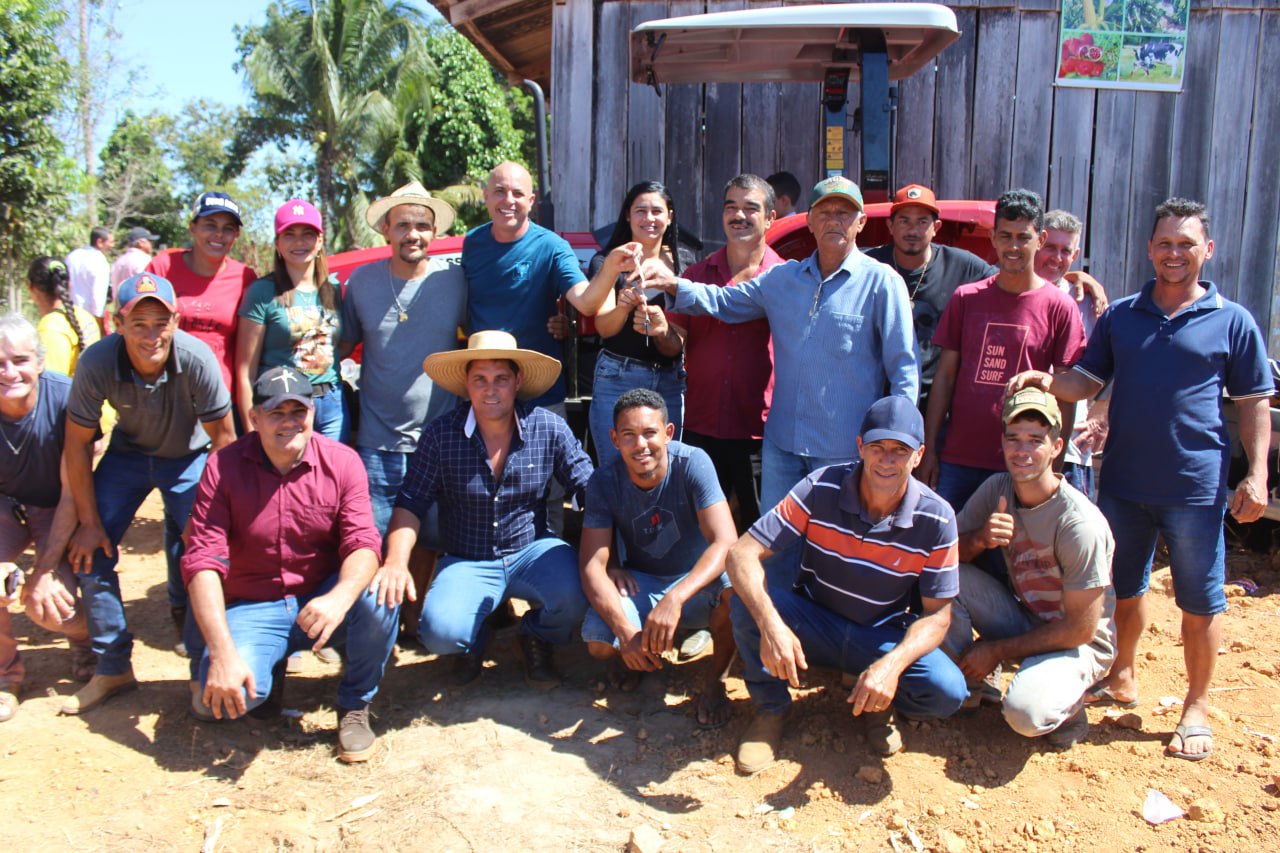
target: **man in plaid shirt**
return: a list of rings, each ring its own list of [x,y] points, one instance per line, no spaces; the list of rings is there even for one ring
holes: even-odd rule
[[[479,675],[488,638],[484,619],[511,595],[535,605],[523,618],[519,632],[527,684],[544,690],[560,684],[552,663],[550,646],[568,644],[587,609],[574,550],[551,533],[547,525],[547,496],[553,477],[576,501],[581,495],[592,472],[591,462],[564,420],[545,408],[530,408],[516,400],[536,398],[554,384],[561,370],[558,360],[517,346],[514,337],[504,331],[484,331],[471,335],[467,349],[428,355],[423,367],[434,382],[471,402],[427,424],[411,461],[387,532],[385,561],[374,581],[381,601],[417,600],[406,563],[423,515],[434,504],[438,504],[444,553],[424,604],[418,634],[428,650],[438,655],[459,654],[452,680],[460,687]]]

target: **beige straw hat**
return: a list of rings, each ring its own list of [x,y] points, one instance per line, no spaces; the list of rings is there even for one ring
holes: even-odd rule
[[[412,181],[392,192],[389,196],[371,202],[366,211],[366,221],[372,229],[380,229],[383,219],[390,210],[396,206],[408,204],[423,206],[433,210],[435,231],[437,235],[447,234],[455,221],[456,215],[452,206],[442,199],[436,198],[417,181]]]
[[[528,399],[540,396],[554,385],[562,370],[558,360],[535,351],[518,348],[514,336],[504,331],[490,330],[473,333],[469,338],[467,349],[436,353],[428,356],[423,363],[423,369],[434,383],[460,397],[466,398],[466,364],[476,360],[512,360],[519,366],[522,382],[519,399]]]

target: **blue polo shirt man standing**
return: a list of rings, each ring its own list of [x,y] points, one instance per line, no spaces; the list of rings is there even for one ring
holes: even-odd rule
[[[1110,430],[1097,501],[1117,540],[1112,574],[1117,598],[1117,656],[1109,676],[1094,687],[1092,699],[1129,705],[1137,702],[1136,651],[1147,620],[1144,602],[1157,536],[1162,535],[1168,547],[1176,602],[1182,611],[1182,637],[1189,684],[1181,719],[1167,748],[1168,755],[1198,762],[1214,750],[1209,720],[1209,691],[1221,633],[1221,614],[1226,608],[1223,521],[1226,510],[1243,523],[1258,519],[1266,504],[1266,462],[1270,433],[1268,401],[1274,390],[1261,331],[1247,310],[1223,297],[1214,283],[1198,279],[1202,267],[1213,255],[1208,212],[1197,202],[1172,197],[1157,207],[1148,250],[1156,275],[1139,293],[1116,302],[1099,319],[1083,359],[1070,371],[1051,375],[1030,370],[1010,380],[1010,391],[1034,384],[1062,399],[1079,400],[1097,393],[1108,379],[1114,381]],[[1249,471],[1231,495],[1228,490],[1229,440],[1222,409],[1223,392],[1235,401]]]
[[[872,404],[886,393],[917,400],[919,376],[910,303],[903,279],[889,267],[867,258],[857,249],[856,238],[867,222],[859,187],[844,177],[831,177],[814,185],[807,222],[818,248],[808,259],[775,265],[744,284],[729,288],[677,279],[662,263],[647,263],[643,269],[645,286],[657,286],[676,296],[675,310],[683,313],[709,315],[732,324],[767,318],[774,337],[775,387],[762,447],[761,509],[775,507],[795,484],[820,467],[852,461],[856,454],[857,427]]]

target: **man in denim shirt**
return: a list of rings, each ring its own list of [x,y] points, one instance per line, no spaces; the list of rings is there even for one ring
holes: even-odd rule
[[[774,337],[775,385],[770,416],[764,430],[760,509],[774,508],[797,482],[821,467],[855,459],[857,431],[869,406],[886,393],[917,400],[919,376],[910,305],[902,278],[889,267],[867,258],[857,249],[856,238],[866,221],[860,188],[844,177],[832,177],[817,183],[812,193],[808,219],[818,250],[807,259],[779,264],[738,287],[726,288],[680,280],[658,263],[643,266],[645,286],[658,286],[676,295],[675,311],[709,315],[733,324],[767,317]]]

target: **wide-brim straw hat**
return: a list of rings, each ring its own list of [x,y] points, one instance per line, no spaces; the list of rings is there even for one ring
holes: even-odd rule
[[[561,363],[556,359],[532,350],[518,348],[515,337],[506,331],[490,330],[473,333],[469,338],[467,349],[430,354],[423,362],[423,369],[435,384],[460,397],[467,398],[466,379],[466,367],[469,362],[477,360],[512,360],[519,366],[522,383],[518,396],[521,400],[539,397],[554,385],[561,373]]]
[[[412,181],[392,192],[389,196],[377,200],[370,204],[366,211],[366,223],[375,230],[380,229],[384,217],[394,207],[407,204],[419,205],[431,209],[434,214],[435,234],[440,235],[448,233],[456,218],[456,214],[452,206],[445,200],[433,197],[418,181]]]

